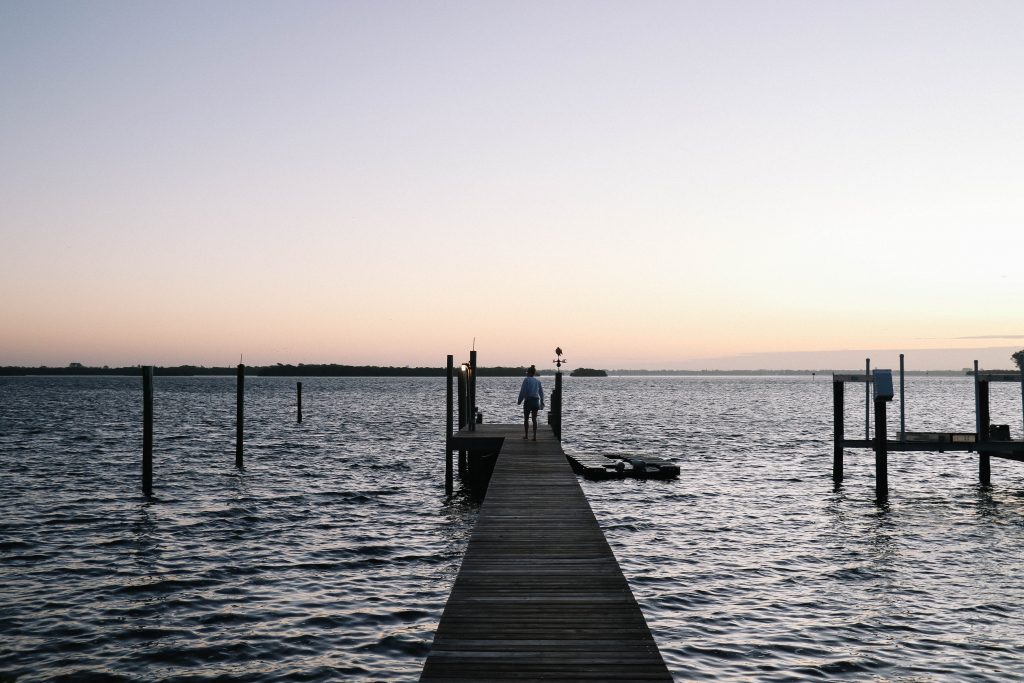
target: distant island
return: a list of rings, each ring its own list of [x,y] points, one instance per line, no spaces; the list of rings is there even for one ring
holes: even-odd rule
[[[571,372],[571,377],[607,377],[608,375],[607,370],[586,368],[579,368]]]

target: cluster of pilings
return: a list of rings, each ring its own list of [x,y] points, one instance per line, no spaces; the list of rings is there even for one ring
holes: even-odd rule
[[[469,362],[461,364],[458,371],[457,413],[454,405],[456,398],[453,388],[455,372],[453,355],[447,355],[446,370],[447,399],[446,420],[446,447],[445,488],[447,496],[453,493],[453,452],[453,439],[455,431],[464,429],[475,431],[476,420],[483,420],[476,407],[476,385],[477,351],[471,350]],[[467,451],[459,449],[458,454],[458,469],[460,476],[464,476],[467,466]],[[456,413],[459,425],[456,430],[455,423]]]
[[[871,448],[875,455],[875,477],[876,499],[881,502],[888,499],[888,452],[893,451],[962,451],[978,453],[979,483],[984,486],[991,485],[991,457],[1024,461],[1024,440],[1011,440],[1008,427],[991,425],[989,386],[991,382],[1020,382],[1022,390],[1022,424],[1024,424],[1024,369],[1019,373],[981,371],[975,359],[973,372],[975,396],[975,432],[914,432],[906,430],[904,403],[904,355],[900,353],[900,428],[898,438],[894,440],[888,438],[887,405],[893,398],[892,371],[885,369],[870,370],[870,359],[866,360],[865,374],[833,374],[833,409],[834,431],[833,478],[837,485],[844,479],[844,448]],[[844,413],[844,390],[846,382],[860,382],[865,384],[865,439],[847,439],[845,434]],[[874,439],[870,434],[870,411],[872,401],[874,405]]]
[[[454,486],[454,475],[456,464],[459,476],[483,484],[489,476],[490,469],[493,465],[494,447],[491,439],[479,439],[472,442],[480,447],[478,451],[468,451],[465,447],[466,440],[457,439],[457,434],[463,430],[472,433],[477,431],[476,425],[483,422],[483,416],[476,404],[477,353],[474,349],[469,354],[469,361],[456,368],[453,355],[448,354],[446,362],[447,393],[445,460],[445,495],[452,495]],[[561,439],[562,377],[560,365],[566,361],[560,359],[548,410],[548,421],[556,438]],[[455,453],[459,454],[456,462]]]
[[[153,378],[154,370],[153,366],[143,366],[143,442],[142,487],[144,495],[152,497],[153,489]],[[244,364],[237,365],[236,397],[236,435],[235,466],[240,469],[244,469],[244,390],[245,368]],[[302,382],[297,382],[297,422],[302,423]]]

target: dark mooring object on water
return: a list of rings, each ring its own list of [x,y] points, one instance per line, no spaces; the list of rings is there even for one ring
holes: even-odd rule
[[[143,446],[142,485],[143,493],[147,496],[151,496],[153,489],[153,466],[152,461],[153,439],[153,366],[144,366],[143,371]]]
[[[302,382],[297,382],[297,423],[302,423]]]
[[[629,478],[666,480],[678,478],[681,469],[677,465],[667,460],[620,454],[610,454],[598,455],[587,453],[566,454],[566,456],[574,472],[592,480],[600,480]]]

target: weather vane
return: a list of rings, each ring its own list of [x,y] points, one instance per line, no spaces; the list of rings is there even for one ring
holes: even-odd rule
[[[559,373],[562,364],[565,363],[567,364],[567,360],[562,358],[563,351],[560,347],[556,347],[555,352],[557,358],[553,361],[558,369]]]

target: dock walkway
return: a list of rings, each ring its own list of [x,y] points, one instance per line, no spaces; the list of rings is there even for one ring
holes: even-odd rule
[[[421,681],[517,679],[522,682],[533,680],[647,680],[672,681],[671,677],[642,614],[557,439],[546,424],[539,429],[537,442],[522,440],[522,425],[480,425],[472,432],[461,431],[454,439],[465,449],[471,439],[490,439],[501,446],[485,499],[422,672]]]

